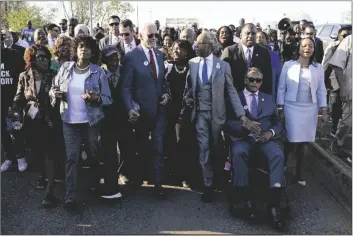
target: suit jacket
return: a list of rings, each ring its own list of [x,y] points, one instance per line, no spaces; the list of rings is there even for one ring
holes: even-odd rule
[[[154,79],[152,69],[145,54],[141,45],[141,44],[125,55],[123,65],[124,69],[122,73],[123,93],[123,101],[128,112],[132,109],[132,101],[135,101],[140,107],[140,113],[141,117],[146,117],[150,120],[155,120],[157,113],[161,97],[167,91],[166,86],[164,62],[163,53],[154,48],[153,49],[157,59],[156,64],[159,68],[157,80]]]
[[[222,54],[221,59],[229,63],[231,69],[234,82],[233,83],[238,92],[243,90],[245,86],[244,83],[244,79],[246,75],[248,70],[247,65],[244,54],[242,44],[235,44],[231,46],[226,48],[225,48]],[[268,94],[272,94],[272,72],[271,59],[270,54],[268,49],[258,44],[255,44],[254,47],[251,64],[251,67],[255,67],[259,69],[263,74],[263,84],[259,90]]]
[[[21,55],[23,58],[26,48],[23,47],[15,44],[14,44],[10,47],[15,50],[16,50],[21,53]]]
[[[281,71],[281,62],[279,53],[274,51],[270,50],[271,63],[272,67],[272,94],[274,98],[275,98],[277,94],[278,82],[280,77]]]
[[[217,57],[213,55],[213,67],[211,76],[212,84],[212,118],[215,123],[219,125],[224,124],[226,119],[226,95],[228,96],[230,104],[238,117],[246,115],[240,102],[238,94],[233,85],[231,73],[229,64],[222,61]],[[201,58],[197,57],[189,60],[189,70],[187,76],[187,84],[186,86],[187,90],[185,95],[189,98],[193,98],[194,102],[194,106],[192,111],[191,120],[192,122],[194,120],[196,112],[196,92],[197,80],[200,80],[199,73],[199,66]]]
[[[102,50],[106,45],[110,45],[114,44],[111,42],[113,42],[112,39],[112,35],[110,34],[106,36],[99,41],[99,48],[102,52]]]
[[[123,60],[126,53],[125,54],[125,49],[123,40],[120,41],[120,42],[113,44],[115,45],[119,52],[118,57],[119,55],[119,61],[121,65],[123,64]],[[136,46],[138,46],[140,44],[140,40],[136,38],[135,39]]]
[[[321,63],[322,63],[323,57],[324,56],[323,43],[320,38],[315,37],[315,58],[316,62]]]
[[[279,139],[284,129],[283,122],[279,118],[276,111],[276,105],[275,101],[272,96],[261,92],[258,93],[258,110],[257,117],[253,117],[249,111],[243,91],[239,92],[239,97],[241,101],[242,106],[244,106],[246,114],[246,117],[252,120],[256,121],[260,123],[260,127],[262,131],[269,131],[271,128],[275,133],[274,139]],[[234,141],[240,140],[246,137],[251,133],[242,126],[242,121],[238,119],[232,118],[227,119],[224,130],[231,138]]]
[[[301,65],[296,61],[292,60],[287,62],[283,66],[282,71],[280,77],[277,95],[277,104],[284,105],[284,101],[296,102],[298,90],[300,75]],[[324,72],[323,68],[321,64],[316,63],[315,66],[311,65],[309,67],[311,74],[311,92],[313,103],[317,103],[318,107],[322,107],[326,106],[326,89],[324,79]]]

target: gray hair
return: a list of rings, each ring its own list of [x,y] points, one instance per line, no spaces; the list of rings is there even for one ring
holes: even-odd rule
[[[153,27],[157,29],[157,28],[154,23],[145,23],[142,27],[140,32],[144,34],[148,28]]]
[[[255,67],[252,67],[248,69],[247,75],[251,73],[254,73],[260,76],[261,79],[263,79],[263,75],[261,71],[259,71],[261,70]]]
[[[75,27],[74,31],[74,35],[75,37],[79,34],[89,35],[90,34],[89,29],[85,24],[79,24]]]
[[[207,31],[203,31],[197,38],[197,43],[206,43],[210,45],[213,51],[218,49],[218,43],[216,38],[211,32]]]
[[[187,35],[191,33],[194,37],[194,35],[195,33],[193,29],[191,28],[186,28],[179,34],[181,35],[185,33]]]

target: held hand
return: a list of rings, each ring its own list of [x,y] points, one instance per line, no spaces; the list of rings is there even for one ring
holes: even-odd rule
[[[240,119],[243,120],[243,127],[249,131],[254,134],[259,134],[261,132],[261,128],[258,126],[262,123],[260,123],[253,121],[250,120],[245,117]]]
[[[194,104],[194,102],[192,98],[184,97],[184,100],[187,106],[191,108],[193,108]]]
[[[259,143],[263,143],[268,141],[273,137],[273,133],[271,131],[268,131],[261,133],[259,139],[256,141]]]
[[[159,103],[164,106],[168,103],[169,97],[167,94],[163,94],[162,97],[163,100]]]
[[[90,91],[86,90],[86,93],[81,97],[87,102],[94,102],[98,101],[99,97],[98,93],[94,91]]]
[[[134,123],[138,120],[139,116],[140,116],[138,112],[132,109],[132,110],[129,111],[129,122]]]

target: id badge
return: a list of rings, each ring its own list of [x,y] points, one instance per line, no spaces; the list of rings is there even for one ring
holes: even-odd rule
[[[27,113],[27,117],[28,115],[33,121],[38,113],[39,109],[33,105],[32,104]]]

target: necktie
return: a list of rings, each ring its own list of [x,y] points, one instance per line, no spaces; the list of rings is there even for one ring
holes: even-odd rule
[[[251,94],[252,98],[251,107],[251,114],[255,119],[257,116],[257,112],[258,106],[256,98],[256,94]]]
[[[157,80],[157,77],[156,66],[153,55],[152,50],[149,50],[150,59],[150,63],[153,74],[155,80]]]
[[[251,66],[251,58],[252,60],[251,56],[252,58],[251,51],[248,47],[247,52],[247,57],[246,55],[247,59],[247,62],[248,70]]]
[[[207,67],[207,63],[205,58],[204,61],[204,62],[202,70],[202,81],[204,85],[208,82]]]
[[[133,50],[132,49],[132,44],[130,44],[132,43],[128,44],[129,51]]]

